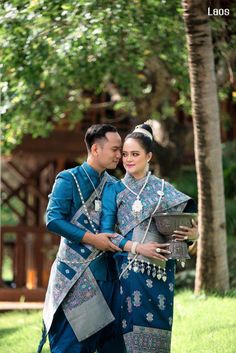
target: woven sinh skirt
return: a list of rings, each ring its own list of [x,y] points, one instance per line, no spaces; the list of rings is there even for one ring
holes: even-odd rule
[[[125,272],[121,279],[121,306],[122,324],[127,353],[169,353],[171,344],[171,335],[173,316],[174,282],[175,280],[175,260],[168,260],[166,266],[167,279],[165,282],[152,277],[152,275],[148,276],[146,272],[142,274],[141,272],[136,273],[132,269]],[[127,264],[127,256],[116,256],[116,262],[120,274]]]

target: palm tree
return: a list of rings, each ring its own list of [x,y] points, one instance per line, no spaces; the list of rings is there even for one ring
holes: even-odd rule
[[[182,0],[183,14],[185,24],[187,40],[189,61],[189,69],[191,89],[192,110],[194,131],[194,143],[197,175],[198,183],[199,205],[199,223],[200,237],[198,247],[197,263],[195,287],[195,294],[203,290],[208,291],[216,290],[221,291],[226,291],[229,287],[229,280],[227,254],[226,247],[226,231],[225,212],[224,191],[222,167],[222,159],[219,112],[214,61],[211,31],[207,10],[208,4],[208,0]]]

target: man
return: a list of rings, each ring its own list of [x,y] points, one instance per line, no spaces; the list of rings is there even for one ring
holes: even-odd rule
[[[80,166],[59,173],[54,184],[47,209],[47,229],[61,236],[61,241],[56,260],[52,267],[45,303],[43,316],[45,328],[43,338],[38,349],[40,353],[48,333],[51,353],[94,353],[95,349],[99,353],[125,353],[125,348],[121,331],[120,316],[120,303],[118,279],[113,261],[112,252],[121,250],[110,240],[114,235],[103,233],[98,234],[99,222],[101,207],[101,196],[106,180],[115,181],[104,169],[115,169],[121,156],[121,138],[115,127],[105,124],[91,126],[86,133],[85,140],[88,152],[87,161]]]

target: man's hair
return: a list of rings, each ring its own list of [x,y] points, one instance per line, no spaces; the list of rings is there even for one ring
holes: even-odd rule
[[[110,132],[117,133],[117,128],[109,124],[96,124],[89,127],[85,135],[85,139],[84,140],[88,151],[90,151],[93,144],[98,140],[106,139],[107,141],[106,134],[106,133]]]

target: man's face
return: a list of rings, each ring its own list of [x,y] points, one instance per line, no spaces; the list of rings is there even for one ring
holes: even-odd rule
[[[122,143],[121,138],[119,134],[115,132],[107,132],[106,135],[106,139],[102,140],[102,141],[97,143],[97,149],[98,155],[97,160],[100,166],[104,169],[115,169],[121,157],[121,149]]]

